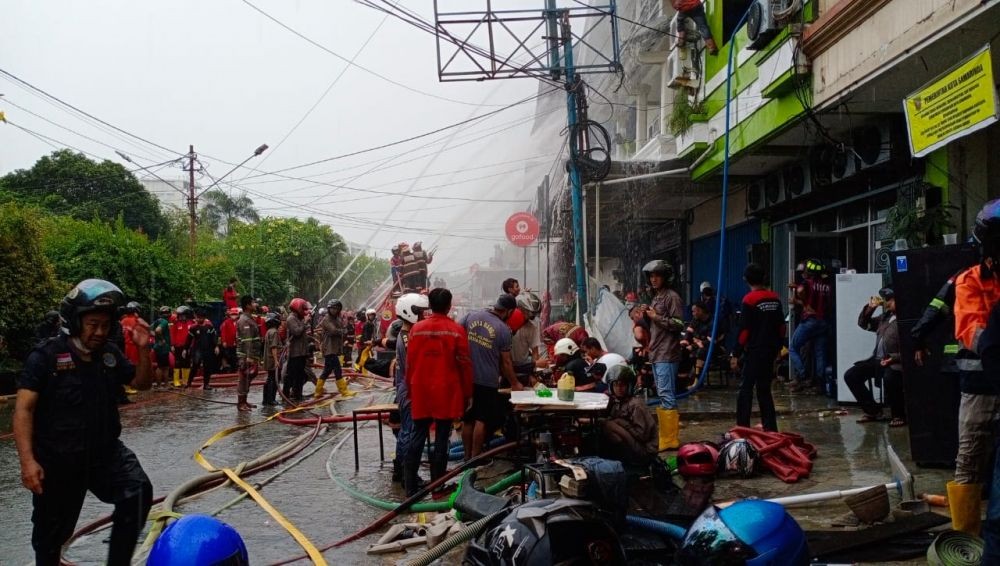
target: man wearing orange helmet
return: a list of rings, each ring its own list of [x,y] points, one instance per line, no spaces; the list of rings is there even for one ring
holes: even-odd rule
[[[312,307],[309,302],[301,298],[294,298],[289,305],[290,312],[286,321],[288,359],[285,380],[283,386],[283,393],[286,398],[295,399],[302,399],[302,389],[306,379],[306,365],[309,353],[309,337],[307,331],[311,316]]]

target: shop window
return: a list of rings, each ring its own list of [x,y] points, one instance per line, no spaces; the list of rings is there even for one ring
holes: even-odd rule
[[[722,0],[723,12],[723,43],[728,43],[731,39],[734,33],[738,31],[736,27],[747,11],[754,0]]]

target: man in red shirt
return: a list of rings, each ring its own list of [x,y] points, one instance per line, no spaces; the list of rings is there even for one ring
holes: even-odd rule
[[[416,323],[410,331],[405,364],[405,379],[411,403],[411,412],[414,428],[404,463],[404,478],[415,478],[431,424],[436,428],[434,450],[430,459],[432,481],[444,475],[447,466],[450,435],[453,421],[461,418],[469,405],[473,394],[472,367],[467,334],[464,328],[448,316],[453,296],[446,288],[434,288],[428,296],[431,315]],[[406,486],[408,491],[413,487],[409,481]]]
[[[237,364],[237,332],[236,321],[240,314],[240,309],[235,307],[227,310],[227,317],[220,323],[219,337],[219,341],[221,349],[221,355],[223,360],[231,371],[235,371]]]
[[[182,305],[176,308],[176,321],[170,325],[171,350],[174,355],[173,387],[180,388],[187,381],[190,374],[190,366],[191,360],[190,353],[186,347],[190,328],[193,324],[193,310],[188,306]]]
[[[235,288],[238,281],[236,278],[231,278],[228,284],[223,291],[222,296],[226,309],[231,309],[239,307],[238,301],[239,295]]]
[[[832,288],[829,281],[824,275],[825,269],[822,263],[816,259],[806,260],[803,282],[795,287],[794,304],[801,308],[801,318],[791,338],[789,352],[790,362],[794,369],[797,383],[793,390],[805,389],[809,384],[806,367],[802,357],[803,351],[808,344],[812,344],[815,369],[814,379],[821,382],[825,379],[827,363],[827,339],[829,331],[828,316],[833,309],[832,298]]]

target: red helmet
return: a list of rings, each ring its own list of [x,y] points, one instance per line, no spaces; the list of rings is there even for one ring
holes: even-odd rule
[[[307,312],[312,310],[312,306],[307,300],[300,298],[293,298],[289,305],[290,310],[300,315],[305,315]]]
[[[685,479],[694,477],[707,478],[715,478],[719,453],[717,447],[709,442],[692,442],[680,446],[677,456],[678,471]]]
[[[239,315],[241,311],[241,309],[237,307],[232,307],[227,310],[227,315],[231,316],[234,315]]]

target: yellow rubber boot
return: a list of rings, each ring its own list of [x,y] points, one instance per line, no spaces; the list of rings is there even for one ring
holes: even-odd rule
[[[181,379],[183,384],[186,385],[190,383],[191,373],[191,368],[181,368]]]
[[[357,394],[349,390],[346,378],[342,378],[335,381],[341,397],[348,398],[356,396]]]
[[[659,451],[675,449],[679,447],[679,412],[675,409],[664,409],[661,407],[657,407],[658,431],[658,441]]]
[[[173,387],[177,388],[181,387],[181,380],[180,382],[181,375],[181,371],[178,367],[173,370]]]
[[[959,484],[950,480],[947,484],[947,494],[952,521],[953,529],[978,537],[980,533],[981,523],[981,506],[982,484]]]
[[[317,398],[322,397],[325,393],[325,379],[321,378],[317,378],[315,390],[312,398]]]
[[[138,392],[135,388],[130,385],[125,385],[124,388],[126,394],[129,395],[133,395],[138,393]]]

